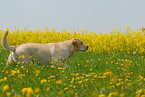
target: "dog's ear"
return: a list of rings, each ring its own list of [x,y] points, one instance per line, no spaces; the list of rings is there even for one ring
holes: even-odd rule
[[[73,39],[72,42],[72,44],[76,47],[78,47],[78,40],[77,39]]]
[[[74,45],[76,44],[76,40],[74,38],[72,41],[73,46]]]

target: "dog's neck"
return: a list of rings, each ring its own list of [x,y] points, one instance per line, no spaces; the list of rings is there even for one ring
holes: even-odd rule
[[[68,60],[70,58],[78,52],[79,51],[75,51],[74,49],[74,45],[70,44],[67,44],[69,51],[68,56]]]

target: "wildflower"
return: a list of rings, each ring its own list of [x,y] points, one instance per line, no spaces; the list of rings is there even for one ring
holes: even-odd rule
[[[65,68],[59,67],[57,68],[59,69],[63,69]]]
[[[40,73],[40,70],[35,70],[35,73],[38,74]]]
[[[31,94],[33,94],[33,92],[32,88],[27,88],[27,92]]]
[[[17,64],[20,64],[20,62],[17,62]]]
[[[8,97],[11,93],[10,92],[6,92],[6,94]]]
[[[57,84],[61,84],[62,82],[62,80],[60,80],[56,81]]]
[[[25,93],[27,89],[28,88],[23,88],[22,91],[22,93]]]
[[[118,96],[118,92],[111,92],[108,96],[108,97],[117,96]]]
[[[26,97],[32,97],[30,96],[34,93],[31,87],[29,88],[24,88],[22,89],[22,93],[26,93]]]
[[[145,95],[141,95],[141,97],[145,97]]]
[[[118,83],[117,82],[116,86],[120,86],[122,84]]]
[[[25,59],[25,55],[22,55],[22,58]]]
[[[46,79],[42,79],[41,82],[41,84],[46,83],[48,81]]]
[[[48,86],[47,91],[49,91],[50,87],[49,88]]]
[[[127,25],[125,30],[129,30],[129,25]]]
[[[64,89],[64,90],[68,90],[70,88],[67,87],[65,88]]]
[[[7,85],[6,84],[3,88],[3,92],[4,92],[9,89],[9,86]]]
[[[138,90],[137,89],[136,94],[141,94],[143,92],[141,88],[140,90]]]
[[[134,54],[136,54],[135,50],[133,53]]]
[[[77,82],[80,83],[82,83],[82,81]]]
[[[18,70],[15,72],[20,73],[20,71]]]
[[[21,66],[21,68],[24,68],[24,66]]]
[[[70,83],[73,83],[74,81],[74,77],[73,77]]]
[[[105,97],[105,95],[104,94],[100,94],[99,97]]]
[[[60,90],[58,93],[58,95],[60,95],[64,92]]]
[[[24,61],[20,62],[23,64],[24,64]]]
[[[88,59],[86,62],[89,63]]]
[[[65,70],[61,71],[64,72],[64,71]]]
[[[7,80],[7,77],[4,77],[4,80]]]
[[[89,70],[92,71],[92,68]]]
[[[73,86],[73,88],[76,88],[76,86]]]
[[[126,94],[122,93],[121,92],[120,97],[125,97],[125,95]]]
[[[37,93],[40,91],[40,88],[36,88],[34,92]]]

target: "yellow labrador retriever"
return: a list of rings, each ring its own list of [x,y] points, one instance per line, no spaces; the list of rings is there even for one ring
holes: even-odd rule
[[[13,51],[12,52],[9,56],[8,60],[6,64],[8,66],[9,63],[13,62],[17,63],[18,62],[23,62],[27,63],[31,61],[33,59],[35,59],[41,64],[47,65],[49,63],[58,64],[58,63],[63,65],[64,67],[68,67],[65,63],[67,60],[79,51],[86,51],[88,50],[88,46],[84,45],[82,41],[80,39],[76,38],[71,39],[66,41],[55,43],[49,43],[45,44],[33,43],[22,44],[17,46],[9,46],[7,43],[7,39],[8,31],[6,31],[3,36],[1,42],[2,45],[5,50]]]

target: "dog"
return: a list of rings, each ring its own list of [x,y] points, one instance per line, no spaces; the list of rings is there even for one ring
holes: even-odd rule
[[[7,43],[7,39],[8,31],[6,31],[3,36],[1,42],[2,46],[5,50],[12,51],[8,58],[6,65],[7,66],[11,63],[23,62],[27,64],[34,59],[36,59],[38,63],[42,64],[47,66],[49,63],[56,64],[61,64],[61,66],[66,67],[70,67],[65,64],[67,60],[77,53],[77,52],[82,51],[87,51],[89,47],[90,46],[85,45],[80,39],[76,38],[75,38],[61,42],[55,43],[48,43],[44,44],[36,43],[29,43],[23,44],[16,46],[9,46]]]

